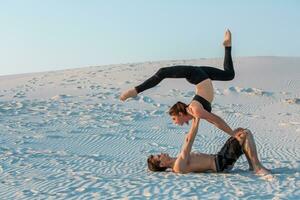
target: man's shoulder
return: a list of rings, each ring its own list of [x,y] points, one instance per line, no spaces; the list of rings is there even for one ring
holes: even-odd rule
[[[173,167],[173,171],[177,173],[185,173],[185,172],[187,168],[187,164],[188,164],[186,160],[181,154],[179,154],[175,162]]]

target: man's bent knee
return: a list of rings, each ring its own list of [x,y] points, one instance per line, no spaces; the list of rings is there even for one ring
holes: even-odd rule
[[[247,136],[247,133],[245,132],[240,132],[238,135],[238,140],[241,145],[243,144]]]
[[[238,134],[237,133],[245,131],[246,129],[240,127],[238,128],[237,128],[233,130],[234,134]]]
[[[248,133],[243,130],[240,130],[236,132],[234,136],[238,141],[239,141],[240,145],[243,145]]]

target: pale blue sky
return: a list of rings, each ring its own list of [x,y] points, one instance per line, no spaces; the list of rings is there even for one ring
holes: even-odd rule
[[[300,1],[294,0],[253,0],[249,1],[233,0],[222,1],[218,0],[118,0],[42,0],[13,0],[9,1],[0,0],[0,52],[1,56],[0,63],[0,75],[42,71],[98,65],[177,59],[189,59],[219,57],[223,57],[223,49],[221,45],[224,30],[228,27],[232,30],[234,40],[233,56],[300,56],[300,25]]]

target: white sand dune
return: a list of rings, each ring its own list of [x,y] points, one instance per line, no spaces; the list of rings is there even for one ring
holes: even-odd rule
[[[78,69],[0,77],[0,199],[183,199],[300,199],[300,102],[300,58],[266,57],[235,58],[236,79],[228,82],[214,82],[216,93],[213,110],[227,121],[233,128],[246,127],[252,130],[255,135],[260,157],[264,165],[273,171],[273,177],[258,177],[249,172],[246,159],[241,157],[231,174],[211,174],[207,173],[178,175],[167,172],[155,173],[147,171],[146,161],[147,155],[163,152],[176,156],[180,149],[188,127],[178,127],[172,124],[167,113],[168,108],[178,100],[188,103],[194,95],[194,86],[183,80],[166,79],[158,86],[141,94],[136,98],[123,103],[119,101],[119,94],[123,90],[136,85],[150,76],[159,68],[176,64],[222,66],[222,59],[209,59],[151,62],[130,64],[99,66]],[[227,139],[227,135],[203,120],[194,145],[193,150],[208,153],[216,153]]]

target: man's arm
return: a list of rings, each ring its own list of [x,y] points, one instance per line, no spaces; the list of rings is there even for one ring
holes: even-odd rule
[[[181,158],[187,161],[189,160],[189,158],[193,143],[195,139],[195,137],[197,133],[200,119],[198,118],[194,118],[192,122],[192,125],[188,133],[185,138],[184,144],[183,146],[180,154]]]
[[[230,127],[223,119],[215,114],[209,112],[204,109],[203,107],[197,106],[197,108],[187,109],[188,113],[192,115],[193,117],[197,117],[203,119],[204,119],[213,124],[217,127],[225,132],[231,136],[234,136],[233,130]]]

